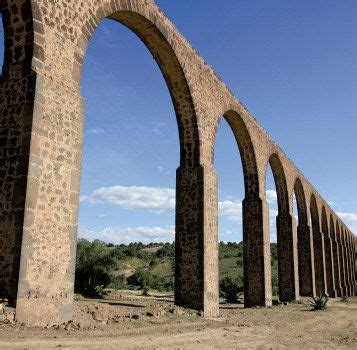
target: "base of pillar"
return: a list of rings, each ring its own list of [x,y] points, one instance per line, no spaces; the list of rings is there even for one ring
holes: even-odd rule
[[[16,321],[27,326],[36,327],[43,327],[63,324],[73,320],[73,301],[67,302],[57,301],[49,299],[37,298],[30,298],[28,299],[18,299],[16,309]]]

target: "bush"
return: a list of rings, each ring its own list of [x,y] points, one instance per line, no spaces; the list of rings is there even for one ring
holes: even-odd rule
[[[234,279],[230,277],[225,277],[225,278],[221,280],[219,285],[220,289],[220,293],[222,297],[224,297],[227,302],[230,303],[237,303],[239,298],[238,294],[243,292],[243,287],[242,278],[240,278]]]
[[[340,301],[344,303],[348,303],[349,301],[348,297],[345,295],[341,297]]]
[[[316,297],[313,297],[313,299],[310,303],[314,311],[323,310],[327,308],[328,297],[322,293],[320,293],[320,295]]]
[[[91,297],[101,297],[103,293],[103,289],[107,287],[112,281],[112,275],[109,270],[114,266],[115,260],[108,249],[106,243],[96,240],[92,242],[84,240],[79,240],[77,247],[76,267],[75,276],[75,292]]]
[[[173,280],[170,278],[165,278],[154,274],[148,270],[142,268],[138,268],[132,276],[128,277],[127,282],[129,284],[143,290],[143,291],[151,289],[162,290],[171,290],[173,287]]]

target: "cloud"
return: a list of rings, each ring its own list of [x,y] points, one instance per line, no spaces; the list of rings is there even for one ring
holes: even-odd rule
[[[103,203],[115,205],[124,209],[137,210],[139,209],[157,213],[164,213],[173,212],[175,209],[175,189],[155,187],[144,187],[132,186],[128,187],[120,186],[114,186],[110,187],[102,187],[95,190],[92,194],[83,196],[80,197],[81,202],[92,204],[103,204]],[[240,201],[226,200],[218,202],[219,215],[228,219],[236,221],[242,221],[242,204]],[[276,192],[272,190],[267,190],[267,199],[269,203],[276,203]],[[276,217],[278,212],[275,208],[270,208],[270,217]]]
[[[272,190],[268,189],[267,191],[266,189],[266,199],[269,204],[272,204],[277,203],[277,192],[274,190]]]
[[[349,228],[354,234],[357,234],[357,214],[353,213],[345,212],[337,212],[336,214],[338,215]]]
[[[102,187],[96,190],[90,196],[81,196],[80,200],[91,204],[106,203],[112,204],[125,209],[134,209],[132,210],[140,209],[158,213],[172,212],[175,208],[175,190],[168,188],[146,187],[141,187],[133,186],[131,187],[117,186],[111,187]]]
[[[240,202],[226,200],[218,203],[218,207],[219,213],[220,216],[225,217],[232,220],[236,220],[240,221],[242,218],[242,203]]]
[[[88,132],[89,134],[96,135],[105,133],[105,131],[103,129],[99,128],[91,128],[93,129],[89,129]]]
[[[98,232],[96,231],[90,230],[82,226],[79,227],[78,232],[78,237],[86,239],[91,241],[95,239],[98,239],[108,243],[121,244],[127,244],[131,242],[142,242],[146,244],[152,242],[173,242],[175,235],[175,227],[172,225],[162,227],[130,227],[126,228],[116,227],[112,227],[106,228]]]

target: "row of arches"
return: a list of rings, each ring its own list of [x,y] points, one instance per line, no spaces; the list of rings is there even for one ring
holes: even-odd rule
[[[354,295],[354,268],[350,259],[354,259],[354,248],[353,237],[344,224],[332,212],[327,216],[326,205],[322,204],[318,207],[316,194],[308,187],[305,191],[302,179],[293,174],[294,181],[289,180],[277,150],[269,156],[265,166],[265,172],[270,165],[273,174],[277,195],[278,214],[276,218],[278,258],[279,297],[281,301],[292,301],[297,300],[302,296],[315,296],[322,293],[334,297],[345,295],[350,296]],[[247,127],[241,117],[234,111],[228,111],[224,116],[231,128],[237,142],[241,158],[244,177],[245,192],[246,196],[243,202],[247,202],[247,198],[254,198],[262,192],[259,188],[259,173],[252,141]],[[243,239],[245,250],[245,283],[249,282],[249,243],[255,233],[243,225]],[[296,200],[297,212],[295,218],[293,210],[293,200]],[[243,211],[243,222],[249,220],[247,213]],[[270,283],[268,277],[265,282]],[[255,240],[254,245],[259,246]],[[287,187],[292,183],[292,188]],[[264,195],[266,187],[264,183]],[[246,291],[246,296],[250,292]],[[249,301],[246,301],[248,307]]]
[[[71,318],[73,290],[82,135],[83,109],[80,87],[81,69],[88,42],[99,23],[106,17],[119,22],[134,32],[145,44],[159,66],[169,89],[176,114],[180,143],[180,165],[177,171],[176,188],[175,287],[175,304],[204,310],[206,316],[216,316],[218,312],[217,249],[217,179],[213,165],[215,137],[221,114],[226,119],[232,130],[241,156],[245,188],[243,204],[243,250],[245,306],[267,306],[272,304],[269,226],[269,212],[265,194],[265,180],[268,163],[272,168],[278,199],[277,231],[279,272],[279,298],[285,301],[296,300],[300,295],[313,295],[319,292],[334,293],[337,285],[345,295],[353,294],[353,235],[322,200],[284,154],[262,129],[257,122],[207,66],[152,1],[103,1],[73,4],[69,10],[60,2],[53,2],[43,9],[37,1],[22,0],[11,6],[4,5],[6,46],[6,56],[0,89],[2,101],[0,123],[0,135],[3,141],[0,154],[1,174],[1,225],[3,258],[0,262],[0,275],[3,289],[17,305],[17,317],[21,322],[33,324],[48,324],[64,322]],[[293,193],[297,199],[298,223],[296,228],[292,207]],[[52,205],[51,198],[54,189],[61,188],[56,199],[61,205]],[[54,168],[60,169],[61,176],[48,180]],[[59,129],[57,125],[70,125],[69,129]],[[49,310],[38,314],[35,310]]]

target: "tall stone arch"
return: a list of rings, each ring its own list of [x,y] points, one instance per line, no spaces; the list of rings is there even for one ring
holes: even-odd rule
[[[341,276],[341,272],[340,265],[341,267],[340,256],[340,248],[338,242],[338,230],[337,226],[338,224],[337,222],[335,226],[335,222],[332,214],[330,214],[330,234],[332,247],[333,257],[333,263],[334,277],[336,296],[342,296]]]
[[[322,206],[322,215],[321,219],[322,225],[322,230],[324,242],[325,263],[326,279],[326,293],[332,297],[336,297],[335,285],[334,272],[334,258],[332,248],[333,250],[331,235],[330,237],[331,232],[325,206]]]
[[[297,178],[294,185],[294,191],[297,203],[298,215],[297,240],[298,261],[300,296],[313,296],[316,294],[315,289],[315,276],[314,261],[313,240],[312,229],[309,222],[308,211],[304,189],[301,180]]]
[[[310,208],[312,227],[313,231],[314,251],[315,280],[316,294],[318,295],[326,293],[326,277],[325,260],[324,243],[324,239],[321,228],[320,219],[320,212],[318,208],[316,198],[314,194],[312,194],[310,200]]]
[[[200,139],[195,109],[189,84],[184,72],[185,58],[182,46],[176,47],[181,38],[152,1],[104,1],[81,3],[72,1],[70,11],[55,2],[50,10],[40,2],[18,1],[14,6],[5,8],[5,19],[8,36],[21,29],[25,45],[12,47],[7,53],[2,98],[6,102],[2,104],[1,129],[8,143],[0,152],[1,168],[5,170],[6,177],[2,178],[2,212],[5,216],[0,225],[5,234],[9,269],[4,268],[5,292],[16,305],[18,321],[34,325],[57,324],[72,319],[73,286],[75,263],[79,187],[83,124],[83,100],[80,93],[80,79],[82,62],[88,42],[95,29],[104,18],[116,20],[131,29],[146,45],[160,67],[170,92],[176,113],[180,140],[180,165],[177,171],[175,304],[202,310],[208,316],[218,314],[218,290],[216,284],[216,276],[210,267],[207,241],[211,236],[206,232],[211,228],[205,217],[210,196],[203,186],[210,180],[200,155]],[[61,22],[67,20],[69,15],[73,15],[71,26]],[[19,17],[21,22],[10,17]]]
[[[337,222],[336,229],[339,248],[340,267],[341,273],[341,282],[342,296],[346,296],[348,292],[346,276],[347,273],[345,261],[346,260],[345,253],[344,245],[343,232],[343,228],[340,222]]]
[[[279,156],[275,153],[270,156],[269,161],[273,174],[276,187],[278,204],[278,215],[276,219],[277,229],[278,261],[279,293],[279,297],[281,301],[293,301],[299,299],[299,284],[298,267],[297,244],[297,236],[294,216],[292,214],[292,204],[290,200],[285,172]]]
[[[244,179],[245,197],[243,201],[243,256],[244,278],[244,302],[246,307],[259,305],[264,306],[268,306],[272,304],[271,289],[270,244],[267,218],[266,213],[267,204],[265,198],[260,197],[259,175],[254,147],[249,130],[244,120],[236,110],[228,110],[223,115],[230,127],[234,135],[239,151],[242,164]],[[214,132],[215,138],[217,134],[218,122]]]

